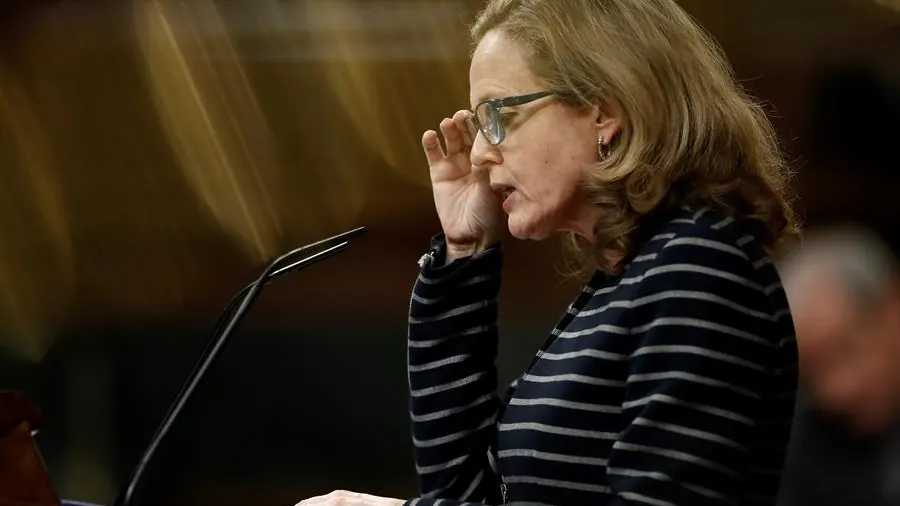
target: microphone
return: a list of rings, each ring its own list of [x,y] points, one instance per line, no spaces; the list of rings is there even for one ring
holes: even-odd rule
[[[115,502],[114,506],[130,506],[146,469],[154,456],[156,451],[215,358],[224,346],[233,331],[244,316],[261,291],[264,286],[286,275],[303,269],[349,248],[351,239],[365,233],[366,227],[360,227],[301,247],[281,256],[269,264],[256,281],[247,285],[233,297],[221,315],[208,342],[155,433]],[[324,247],[321,251],[295,259],[301,253]]]

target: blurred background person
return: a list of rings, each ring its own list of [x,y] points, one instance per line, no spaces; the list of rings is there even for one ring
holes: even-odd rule
[[[900,283],[896,257],[878,235],[863,226],[843,225],[812,231],[799,249],[783,260],[780,268],[794,319],[800,356],[801,388],[779,505],[787,506],[859,506],[900,504],[900,483],[896,472],[900,469],[900,359]]]

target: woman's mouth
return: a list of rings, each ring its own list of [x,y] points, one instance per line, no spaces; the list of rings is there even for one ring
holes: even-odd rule
[[[502,202],[502,207],[505,212],[509,213],[511,209],[512,203],[512,196],[516,190],[512,190],[507,191],[502,194],[503,201]]]
[[[511,208],[512,202],[512,197],[515,192],[515,187],[507,185],[497,184],[491,184],[493,191],[497,194],[500,199],[502,203],[502,207],[505,212],[509,213]]]

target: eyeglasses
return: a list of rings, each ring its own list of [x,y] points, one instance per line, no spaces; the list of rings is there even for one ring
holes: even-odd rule
[[[480,102],[474,109],[471,119],[477,128],[491,145],[498,145],[505,139],[506,131],[500,112],[501,108],[523,105],[553,94],[553,92],[547,91],[543,91],[534,93],[497,99],[490,99]]]

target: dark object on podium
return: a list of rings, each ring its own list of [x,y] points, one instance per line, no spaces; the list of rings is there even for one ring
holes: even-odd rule
[[[0,506],[60,506],[60,501],[53,487],[42,458],[32,437],[32,432],[40,427],[43,417],[39,409],[18,393],[7,391],[0,391]]]
[[[136,497],[143,474],[150,463],[159,445],[164,438],[205,373],[234,330],[264,286],[286,274],[290,274],[347,249],[350,245],[349,240],[365,232],[365,227],[360,227],[355,229],[296,249],[280,257],[268,265],[258,279],[244,288],[233,298],[220,317],[206,348],[202,353],[192,371],[184,382],[180,391],[115,502],[115,506],[130,506]]]

